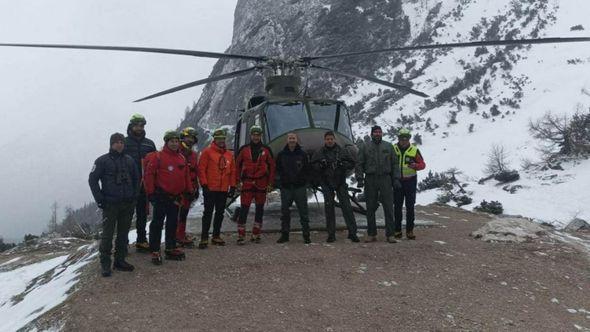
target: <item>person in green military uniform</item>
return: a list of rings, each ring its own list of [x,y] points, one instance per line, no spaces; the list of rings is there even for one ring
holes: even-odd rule
[[[394,239],[393,194],[393,188],[401,188],[400,177],[399,163],[391,143],[382,140],[383,133],[380,126],[373,126],[371,129],[371,141],[361,146],[358,153],[356,172],[357,186],[360,188],[364,187],[364,193],[366,202],[367,214],[367,237],[365,242],[375,242],[377,239],[377,230],[375,213],[378,207],[378,201],[382,204],[384,212],[386,234],[387,242],[392,243],[398,242]]]
[[[417,171],[423,170],[426,166],[423,158],[419,150],[416,145],[410,143],[411,133],[408,129],[403,128],[398,131],[398,143],[393,146],[399,162],[401,174],[400,178],[401,186],[394,190],[394,201],[395,237],[400,239],[402,236],[401,226],[402,222],[402,208],[405,200],[406,210],[406,237],[412,241],[416,238],[413,232],[414,226],[414,206],[416,198],[417,180]]]
[[[348,238],[353,242],[359,242],[357,234],[357,227],[351,203],[348,196],[346,178],[347,172],[355,168],[355,161],[347,149],[339,146],[336,142],[334,132],[329,131],[324,134],[324,139],[325,145],[314,153],[311,159],[311,165],[320,177],[320,186],[324,199],[324,206],[328,235],[327,242],[334,242],[336,229],[335,214],[335,197],[337,195],[348,231]]]

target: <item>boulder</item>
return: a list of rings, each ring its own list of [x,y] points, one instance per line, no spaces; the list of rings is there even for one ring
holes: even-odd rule
[[[496,218],[477,230],[471,233],[474,238],[481,239],[487,242],[516,242],[514,243],[530,242],[535,240],[546,234],[546,231],[539,225],[529,220],[521,218]]]
[[[582,219],[578,218],[575,218],[563,229],[568,232],[586,231],[590,231],[590,224],[586,221]]]

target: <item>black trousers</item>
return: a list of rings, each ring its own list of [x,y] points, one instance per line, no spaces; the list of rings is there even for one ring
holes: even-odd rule
[[[306,186],[302,186],[298,187],[284,187],[280,189],[281,199],[281,233],[290,233],[290,223],[291,219],[290,208],[294,202],[295,202],[299,215],[300,222],[302,227],[303,236],[308,236],[310,231],[309,226],[309,217],[307,199],[307,190]]]
[[[151,251],[154,252],[160,251],[162,229],[164,225],[164,219],[165,221],[165,249],[174,249],[176,246],[176,231],[179,212],[179,207],[174,200],[167,198],[162,198],[154,203],[153,216],[150,226],[149,241]]]
[[[220,235],[222,222],[223,222],[225,207],[227,196],[227,192],[212,191],[208,191],[203,193],[204,201],[204,208],[202,220],[202,226],[201,239],[208,239],[211,222],[213,217],[213,237],[217,237]],[[213,215],[214,211],[215,213],[214,218]]]
[[[146,228],[147,218],[147,209],[148,209],[146,193],[145,192],[143,186],[142,186],[137,200],[137,204],[135,206],[136,225],[137,237],[136,242],[147,242]]]
[[[101,239],[99,247],[101,266],[105,269],[110,269],[111,259],[111,253],[113,245],[113,238],[116,230],[115,249],[115,261],[123,261],[127,253],[128,239],[128,235],[133,215],[134,201],[126,201],[128,202],[107,203],[103,210],[102,228]]]
[[[401,232],[402,226],[402,208],[405,200],[406,210],[406,232],[413,231],[415,218],[414,211],[414,207],[416,199],[417,177],[415,176],[409,179],[405,179],[401,180],[402,188],[394,190],[394,228],[396,233]]]

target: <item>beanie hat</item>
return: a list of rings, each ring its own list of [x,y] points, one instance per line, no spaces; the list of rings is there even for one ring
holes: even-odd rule
[[[381,130],[382,132],[382,128],[380,126],[376,125],[372,127],[371,130],[371,134],[373,134],[373,132],[377,130]]]
[[[117,132],[117,133],[112,134],[110,137],[110,146],[117,142],[124,142],[125,140],[125,136],[122,134]]]
[[[263,131],[261,127],[257,125],[253,125],[250,129],[250,134],[255,134],[253,133],[262,134],[263,132]]]

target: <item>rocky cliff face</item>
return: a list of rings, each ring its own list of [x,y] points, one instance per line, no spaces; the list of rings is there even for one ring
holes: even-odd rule
[[[355,1],[321,0],[302,1],[290,0],[240,0],[236,6],[233,40],[227,52],[240,54],[293,56],[326,54],[357,51],[355,50],[390,47],[407,43],[410,36],[409,18],[404,14],[401,0]],[[245,99],[258,92],[263,91],[262,77],[258,75],[249,75],[229,80],[212,83],[206,86],[197,104],[190,111],[182,124],[211,128],[223,124],[233,124],[235,113],[231,111],[244,106]],[[365,74],[373,74],[380,68],[399,63],[399,59],[382,56],[371,56],[367,57],[353,57],[322,62],[323,65]],[[317,72],[309,72],[309,93],[315,96],[336,97],[348,92],[353,80]],[[235,60],[220,60],[215,66],[211,75],[217,75],[247,67],[247,61]]]
[[[329,0],[239,0],[236,8],[233,39],[227,52],[240,54],[293,56],[330,54],[408,45],[508,38],[540,37],[554,21],[558,2],[553,0],[524,1],[502,0],[494,2],[479,0],[367,0],[351,1]],[[450,118],[465,109],[473,113],[479,109],[484,116],[492,117],[511,112],[519,106],[528,77],[511,74],[511,69],[526,56],[527,48],[473,48],[467,52],[440,50],[349,57],[325,60],[318,64],[361,74],[372,75],[421,90],[429,94],[432,98],[422,99],[380,86],[313,70],[309,70],[309,95],[345,99],[353,109],[353,120],[358,124],[369,123],[385,113],[413,108],[412,114],[401,114],[393,125],[403,125],[427,131],[440,125],[429,120],[426,115],[432,110],[443,107]],[[199,100],[188,113],[182,124],[208,129],[221,125],[231,125],[235,123],[237,108],[242,108],[247,98],[263,90],[262,76],[252,74],[245,76],[209,84],[205,87]],[[216,75],[244,68],[252,64],[241,60],[219,60],[211,75]],[[490,90],[494,81],[502,81],[505,86],[498,99],[493,100]]]

